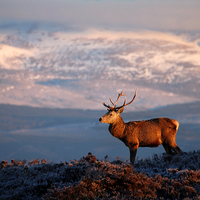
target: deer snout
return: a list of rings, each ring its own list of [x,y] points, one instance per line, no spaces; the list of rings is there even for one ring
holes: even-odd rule
[[[105,123],[105,119],[102,117],[100,118],[99,119],[99,120],[101,123]]]

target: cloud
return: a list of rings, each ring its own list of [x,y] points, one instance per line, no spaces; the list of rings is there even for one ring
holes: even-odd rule
[[[0,23],[6,20],[25,21],[43,21],[65,23],[71,25],[89,27],[96,27],[119,28],[119,29],[126,28],[162,29],[168,29],[193,30],[200,29],[200,22],[199,24],[200,14],[199,10],[200,6],[200,1],[194,0],[186,1],[188,0],[175,0],[177,1],[170,0],[166,1],[162,0],[127,0],[123,1],[119,0],[102,0],[98,1],[94,0],[76,0],[72,1],[68,0],[33,0],[35,1],[27,0],[1,0],[0,13]]]

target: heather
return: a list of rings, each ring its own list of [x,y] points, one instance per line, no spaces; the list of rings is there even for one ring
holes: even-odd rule
[[[184,152],[182,156],[174,155],[168,155],[164,153],[161,155],[154,154],[151,158],[141,159],[137,159],[134,166],[130,165],[129,161],[125,162],[118,159],[112,162],[107,159],[99,160],[95,156],[90,153],[79,160],[74,160],[67,162],[54,163],[36,159],[30,162],[24,161],[17,161],[13,160],[9,163],[6,161],[1,161],[0,180],[0,199],[46,199],[50,200],[55,199],[185,199],[199,199],[200,193],[200,150],[196,151]]]

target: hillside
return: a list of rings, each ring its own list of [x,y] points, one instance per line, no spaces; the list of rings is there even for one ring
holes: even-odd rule
[[[11,199],[86,199],[143,199],[181,199],[185,198],[190,199],[199,199],[200,191],[200,150],[191,152],[184,152],[182,156],[175,155],[171,156],[165,154],[159,155],[156,154],[149,158],[142,160],[137,160],[133,168],[129,163],[118,160],[111,162],[105,160],[98,160],[95,156],[90,153],[85,157],[81,158],[79,161],[75,160],[68,162],[53,163],[47,162],[44,158],[40,161],[36,159],[27,163],[26,161],[16,161],[12,160],[11,163],[4,161],[1,162],[0,178],[0,198],[4,200]]]
[[[104,112],[100,111],[91,110],[71,109],[56,109],[35,107],[25,106],[21,106],[5,104],[0,104],[0,130],[11,130],[30,129],[48,127],[52,127],[58,125],[69,124],[85,122],[96,120],[97,120],[102,113]]]
[[[198,41],[200,37],[200,32],[174,32],[140,31],[124,32],[93,29],[82,30],[78,29],[69,29],[63,25],[56,24],[31,23],[24,23],[0,25],[0,68],[0,103],[4,103],[42,107],[86,109],[102,109],[101,102],[106,100],[110,96],[116,97],[117,93],[124,89],[130,99],[137,87],[138,89],[138,97],[134,103],[137,110],[147,109],[165,105],[190,102],[199,100],[200,96],[200,85],[199,80],[200,76],[200,64],[199,57],[200,49]]]
[[[21,106],[5,104],[0,104],[0,130],[11,130],[30,129],[48,127],[59,125],[78,123],[85,122],[97,122],[102,115],[106,113],[106,110],[93,110],[71,109],[65,109],[45,108],[25,106]],[[142,111],[126,112],[122,114],[123,118],[127,120],[142,120],[148,118],[163,116],[172,116],[179,121],[184,124],[191,123],[195,124],[200,122],[200,115],[199,117],[200,109],[200,102],[195,102],[191,103],[171,105],[151,110]]]

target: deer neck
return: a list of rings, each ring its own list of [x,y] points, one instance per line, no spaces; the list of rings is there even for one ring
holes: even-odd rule
[[[112,124],[110,124],[109,128],[109,132],[115,137],[119,139],[120,139],[124,138],[125,134],[124,136],[124,132],[126,125],[126,124],[123,120],[121,116],[119,116],[117,120]]]

